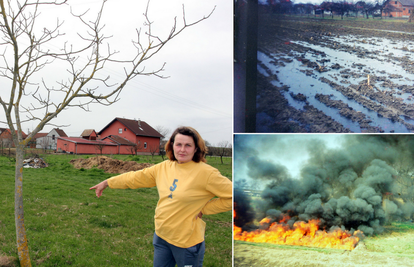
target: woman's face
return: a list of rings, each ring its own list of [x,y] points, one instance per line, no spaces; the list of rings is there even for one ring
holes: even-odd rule
[[[179,164],[188,162],[192,160],[196,150],[195,144],[193,138],[190,136],[179,134],[177,134],[174,141],[173,148],[174,155],[177,160]]]

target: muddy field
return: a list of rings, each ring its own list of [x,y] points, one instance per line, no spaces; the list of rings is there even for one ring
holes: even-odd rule
[[[297,267],[308,266],[335,266],[339,267],[348,266],[382,266],[386,267],[407,266],[414,266],[414,258],[412,242],[414,239],[414,234],[412,231],[403,233],[393,232],[377,238],[367,238],[364,242],[360,242],[354,250],[325,249],[294,246],[286,246],[235,241],[234,248],[234,267],[249,266],[293,266]]]
[[[257,132],[334,132],[338,133],[355,132],[387,132],[405,133],[414,131],[414,61],[414,25],[404,21],[351,19],[339,20],[326,19],[322,20],[311,17],[298,17],[280,16],[268,13],[259,15],[258,63]]]

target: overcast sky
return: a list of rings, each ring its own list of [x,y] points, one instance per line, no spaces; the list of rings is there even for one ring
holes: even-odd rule
[[[232,141],[232,56],[233,52],[232,1],[210,0],[201,1],[185,0],[152,0],[149,9],[149,15],[154,24],[153,33],[160,33],[163,37],[169,32],[176,16],[178,25],[182,25],[182,5],[184,4],[187,23],[191,23],[209,14],[216,5],[216,9],[210,18],[185,30],[163,48],[161,52],[151,59],[146,66],[147,70],[154,69],[166,62],[165,70],[162,74],[170,78],[162,79],[155,77],[139,76],[129,83],[122,92],[120,101],[110,106],[101,106],[97,104],[90,106],[91,112],[86,112],[78,108],[71,108],[62,112],[52,123],[58,125],[71,125],[62,129],[70,136],[79,136],[84,129],[94,129],[98,132],[116,117],[142,120],[154,127],[163,126],[173,131],[176,127],[184,125],[191,126],[198,130],[204,139],[213,144],[223,141]],[[112,49],[120,51],[119,57],[127,57],[133,52],[130,41],[135,37],[135,27],[144,29],[143,24],[146,1],[126,0],[109,0],[105,8],[103,18],[105,25],[104,33],[114,36],[109,40]],[[44,13],[48,19],[39,22],[50,26],[55,22],[52,15],[57,15],[61,20],[65,20],[65,30],[67,34],[62,40],[76,43],[74,33],[80,29],[80,25],[72,23],[63,13],[69,9],[48,8]],[[89,8],[91,14],[95,14],[102,0],[69,0],[74,11],[78,13]],[[120,82],[124,70],[109,65],[104,71],[106,75],[110,75],[113,82]],[[64,70],[56,66],[53,70],[59,70],[59,73],[48,72],[41,77],[51,85],[56,80],[60,80]],[[23,125],[23,131],[33,130],[37,125],[35,121]],[[48,132],[56,126],[47,126],[40,132]]]

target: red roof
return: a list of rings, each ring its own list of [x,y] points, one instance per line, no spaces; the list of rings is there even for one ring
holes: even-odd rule
[[[103,140],[108,139],[115,143],[122,145],[136,146],[136,143],[130,141],[124,138],[117,135],[110,135],[102,139]]]
[[[57,128],[55,128],[55,130],[59,135],[61,137],[67,137],[66,133],[61,129]]]
[[[36,133],[34,137],[35,138],[39,138],[47,136],[48,133]]]
[[[79,144],[83,144],[100,145],[108,145],[117,146],[117,144],[100,140],[90,140],[79,137],[58,137],[58,139],[61,139],[70,142]]]
[[[414,0],[396,0],[399,2],[404,6],[414,6]]]
[[[97,135],[95,131],[94,129],[86,129],[82,132],[81,136],[84,137],[88,137],[90,136],[95,132],[96,136]]]
[[[11,130],[10,129],[6,129],[1,133],[3,134],[5,132],[9,134],[10,136],[11,134]],[[25,139],[26,139],[28,135],[26,134],[22,131],[22,138]],[[17,133],[17,129],[15,132]]]
[[[113,123],[117,120],[134,133],[135,135],[140,136],[157,137],[162,138],[163,136],[157,131],[148,124],[146,122],[139,120],[134,120],[119,118],[115,118],[115,119],[102,129],[98,134],[100,134]]]

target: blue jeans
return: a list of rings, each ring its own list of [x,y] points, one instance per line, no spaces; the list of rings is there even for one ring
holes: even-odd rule
[[[202,267],[205,249],[205,241],[202,242],[192,247],[186,248],[181,248],[173,245],[167,242],[158,236],[154,233],[153,241],[154,249],[154,260],[153,267],[173,267],[177,264],[178,267]]]

